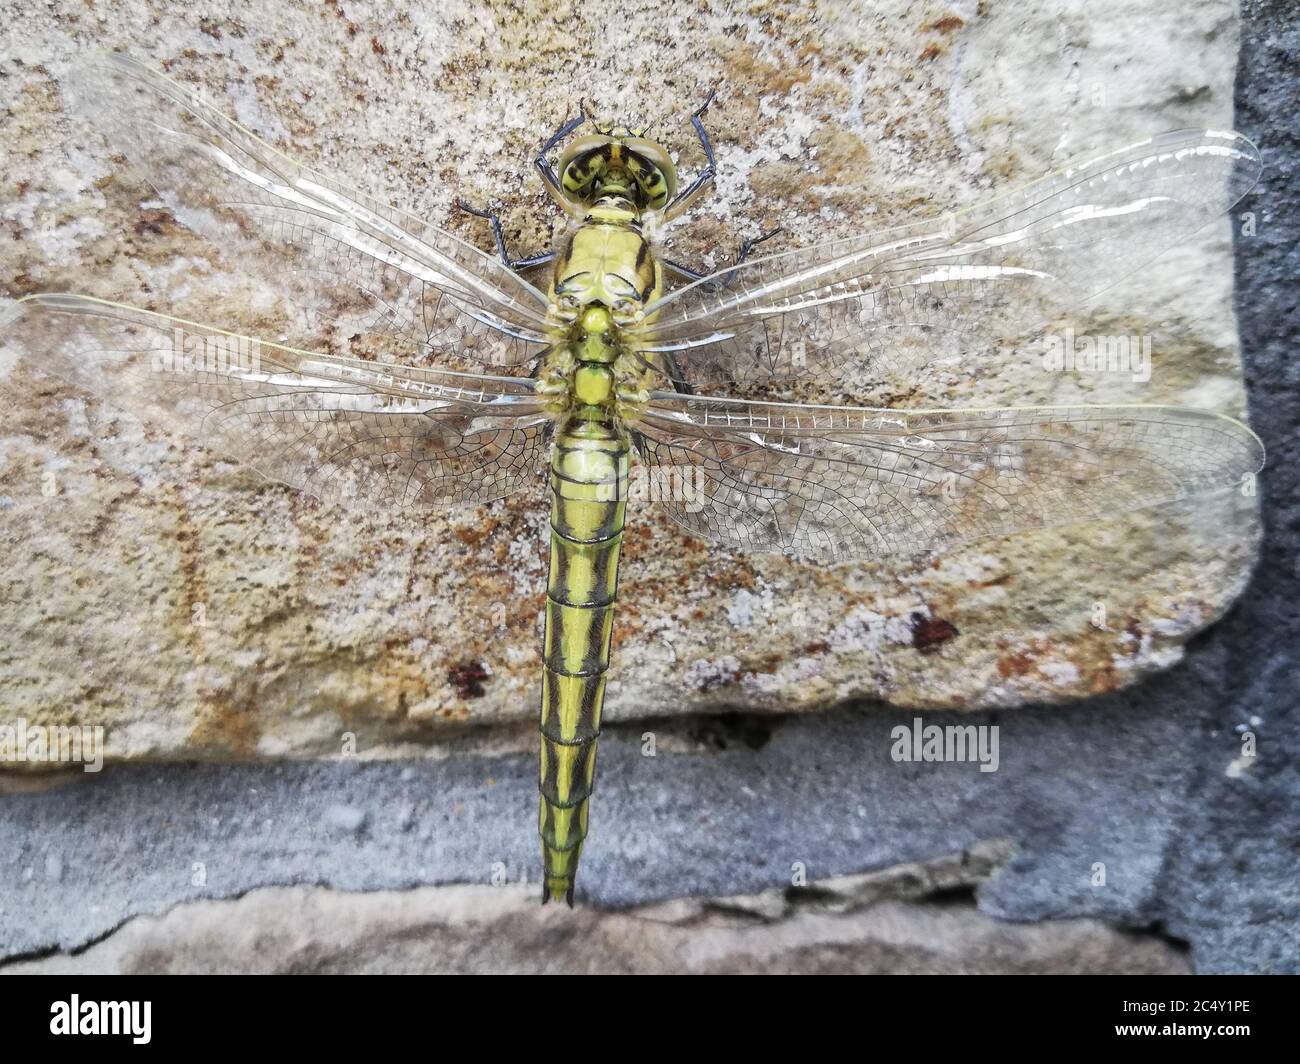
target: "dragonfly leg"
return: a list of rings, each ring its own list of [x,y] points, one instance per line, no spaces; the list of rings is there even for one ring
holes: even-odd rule
[[[510,264],[512,269],[517,271],[521,271],[553,261],[556,256],[556,252],[552,251],[529,256],[521,259],[515,260]]]
[[[576,218],[584,217],[585,209],[565,196],[559,179],[547,158],[547,153],[553,149],[584,123],[588,117],[581,102],[578,116],[567,121],[543,143],[535,158],[535,165],[541,175],[545,189],[553,201],[568,214]]]
[[[745,261],[757,245],[782,232],[782,227],[779,226],[754,238],[749,238],[742,243],[731,267],[725,272],[719,272],[717,280],[710,280],[703,287],[710,291],[715,292],[729,288],[736,278],[734,269]],[[692,282],[704,280],[707,275],[671,260],[661,259],[662,265]]]
[[[757,237],[745,240],[741,245],[731,268],[725,273],[720,275],[718,280],[709,282],[708,288],[713,291],[720,291],[730,288],[738,276],[734,268],[741,265],[749,256],[755,247],[774,236],[782,232],[782,227],[778,226],[773,229],[763,233]]]
[[[687,380],[685,375],[681,368],[680,364],[672,352],[661,352],[667,376],[674,390],[681,394],[694,394],[694,389]]]
[[[672,352],[662,351],[656,353],[657,357],[648,360],[644,355],[636,355],[637,360],[642,367],[655,372],[665,377],[677,393],[691,395],[695,394],[694,388],[689,382],[678,360]]]
[[[692,114],[691,121],[706,157],[706,165],[686,189],[680,192],[663,210],[663,221],[668,222],[678,217],[687,210],[711,188],[716,172],[716,161],[710,139],[702,121],[702,117],[713,100],[716,90],[710,92],[703,104]]]
[[[663,266],[680,276],[692,282],[702,280],[706,275],[689,267],[671,260],[663,259],[659,259]]]
[[[742,243],[733,266],[738,266],[748,258],[754,247],[777,235],[784,230],[780,225],[754,238],[749,238]]]
[[[504,264],[512,270],[519,271],[543,264],[554,259],[557,254],[553,251],[512,260],[507,250],[499,216],[495,211],[475,209],[459,199],[454,203],[457,208],[477,217],[484,218],[490,222],[498,254]]]

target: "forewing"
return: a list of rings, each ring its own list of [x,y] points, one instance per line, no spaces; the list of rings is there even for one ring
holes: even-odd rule
[[[1249,140],[1233,132],[1178,131],[1074,164],[993,201],[931,221],[773,256],[736,267],[674,291],[649,306],[638,346],[673,377],[703,387],[794,377],[855,363],[902,381],[946,350],[957,352],[1019,334],[1038,319],[1042,299],[1065,301],[1074,308],[1136,271],[1238,202],[1254,185],[1260,173],[1260,154]]]
[[[338,322],[347,332],[374,332],[399,341],[414,359],[442,354],[442,361],[468,359],[478,365],[507,369],[530,365],[546,347],[545,296],[497,259],[420,220],[290,159],[172,80],[120,55],[102,57],[68,80],[76,111],[86,117],[152,184],[180,222],[242,255],[242,262],[279,286],[315,320]]]
[[[679,523],[695,534],[741,551],[789,553],[834,562],[943,548],[972,539],[1100,519],[1210,491],[1235,488],[1263,465],[1263,445],[1247,427],[1229,418],[1202,411],[1153,406],[1104,406],[908,411],[763,403],[657,393],[633,432],[639,456],[647,465],[653,494]]]
[[[357,500],[399,512],[446,504],[490,502],[528,486],[543,463],[550,423],[534,400],[531,380],[416,369],[302,351],[121,305],[73,295],[42,295],[23,299],[3,325],[2,340],[39,367],[147,420],[187,434],[213,450],[247,464],[264,475],[330,502]]]

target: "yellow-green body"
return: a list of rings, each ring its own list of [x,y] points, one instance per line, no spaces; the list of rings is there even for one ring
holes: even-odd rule
[[[619,558],[625,518],[630,447],[623,423],[636,418],[638,405],[646,401],[650,370],[620,344],[619,326],[640,319],[641,308],[659,293],[661,270],[641,232],[637,205],[618,195],[598,199],[558,256],[551,290],[554,345],[539,374],[538,388],[558,422],[551,462],[550,564],[546,606],[541,701],[540,830],[544,868],[543,900],[562,897],[572,904],[575,876],[587,828],[611,643]]]

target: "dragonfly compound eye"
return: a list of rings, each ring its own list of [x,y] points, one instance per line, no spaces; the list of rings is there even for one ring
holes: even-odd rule
[[[574,200],[586,203],[603,194],[623,194],[634,200],[644,209],[661,210],[676,192],[676,171],[666,150],[653,142],[639,138],[620,138],[608,135],[581,137],[568,147],[560,157],[560,180],[565,193]]]
[[[640,138],[632,138],[624,142],[628,157],[628,166],[644,198],[644,206],[651,210],[661,210],[675,194],[677,189],[677,180],[675,168],[666,149],[651,141]]]

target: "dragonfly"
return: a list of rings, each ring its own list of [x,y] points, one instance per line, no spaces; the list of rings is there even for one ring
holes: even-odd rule
[[[662,234],[713,189],[717,166],[702,106],[689,118],[706,163],[689,182],[680,181],[670,152],[641,129],[598,125],[582,110],[539,147],[536,174],[568,226],[553,250],[513,259],[496,213],[465,207],[491,222],[492,253],[287,156],[175,81],[119,54],[90,64],[68,87],[76,105],[146,177],[177,221],[213,239],[239,239],[252,251],[240,261],[278,285],[306,335],[338,335],[370,344],[340,355],[324,344],[261,340],[152,310],[69,293],[37,293],[19,301],[5,332],[38,367],[327,502],[356,502],[418,516],[434,506],[490,503],[527,487],[549,469],[550,522],[539,697],[542,899],[572,900],[589,817],[607,679],[632,462],[690,487],[657,500],[689,532],[736,551],[784,553],[829,564],[938,551],[975,539],[1095,520],[1238,486],[1263,467],[1263,444],[1244,423],[1205,410],[1141,404],[933,409],[801,404],[763,398],[775,387],[832,381],[852,369],[908,381],[956,343],[960,352],[1024,330],[1037,299],[1082,304],[1232,208],[1259,178],[1260,153],[1235,131],[1174,131],[1074,162],[987,203],[895,228],[755,257],[753,239],[727,267],[707,273],[664,256]]]

